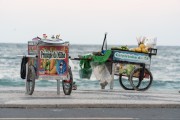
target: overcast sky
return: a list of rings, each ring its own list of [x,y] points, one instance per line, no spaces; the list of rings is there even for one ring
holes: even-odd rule
[[[41,36],[45,33],[50,36],[53,34],[61,34],[61,38],[73,44],[102,44],[105,32],[108,32],[107,41],[108,39],[108,44],[127,45],[137,45],[136,37],[141,35],[146,36],[156,36],[158,41],[157,42],[158,45],[180,45],[180,0],[0,0],[0,42],[11,43],[26,43],[34,37]]]

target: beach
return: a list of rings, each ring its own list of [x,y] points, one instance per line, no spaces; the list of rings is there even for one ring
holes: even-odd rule
[[[73,76],[73,81],[76,82],[77,90],[72,92],[71,96],[65,96],[62,89],[59,96],[57,94],[56,87],[57,85],[55,80],[36,80],[35,91],[32,96],[25,95],[25,80],[20,78],[20,68],[21,58],[17,57],[18,54],[24,54],[27,52],[27,48],[26,44],[0,44],[1,53],[0,66],[0,73],[1,71],[0,80],[0,106],[3,107],[53,107],[117,107],[179,107],[180,102],[179,75],[179,60],[178,55],[180,51],[179,47],[173,46],[169,47],[168,51],[165,46],[159,46],[157,56],[152,56],[151,67],[151,71],[153,75],[153,81],[151,87],[146,91],[133,91],[123,90],[119,83],[118,76],[114,77],[114,84],[113,90],[109,89],[109,84],[105,90],[101,90],[101,88],[98,81],[93,74],[92,74],[90,79],[83,79],[79,77],[79,61],[72,61],[71,67]],[[71,45],[69,53],[71,57],[76,57],[79,55],[83,55],[87,53],[91,53],[98,50],[102,46],[98,45]],[[170,51],[175,51],[172,55]],[[109,48],[113,47],[111,45]],[[81,48],[81,50],[78,49]]]
[[[52,119],[72,119],[98,119],[147,119],[166,119],[180,119],[180,66],[180,41],[179,30],[180,26],[179,22],[180,16],[180,1],[176,0],[169,0],[165,1],[161,0],[88,0],[65,1],[67,0],[48,0],[44,1],[38,0],[25,1],[21,0],[0,0],[1,27],[0,44],[0,119],[27,119]]]
[[[179,83],[180,78],[179,71],[180,70],[179,66],[180,60],[179,61],[180,48],[177,46],[158,46],[157,49],[158,49],[157,54],[156,56],[152,56],[150,70],[153,76],[153,81],[151,86],[149,90],[147,91],[155,91],[153,92],[159,91],[163,92],[164,91],[178,91],[180,90]],[[7,88],[8,91],[12,86],[12,89],[25,86],[25,84],[24,80],[20,78],[21,57],[17,57],[17,55],[20,55],[27,54],[27,44],[5,44],[1,43],[0,46],[0,73],[1,71],[0,78],[0,88]],[[77,83],[78,89],[85,90],[96,90],[100,89],[99,81],[95,78],[94,74],[92,74],[90,79],[83,79],[79,77],[79,61],[72,60],[73,64],[71,67],[73,75],[73,81]],[[79,55],[84,55],[96,51],[100,50],[101,46],[102,45],[70,45],[69,54],[72,58],[76,57]],[[46,89],[56,86],[56,81],[54,80],[36,80],[36,88],[42,87]],[[114,89],[118,89],[121,90],[122,88],[119,83],[118,77],[116,75],[114,78]],[[115,45],[108,45],[109,49]],[[129,48],[130,48],[135,46],[129,46]],[[172,53],[171,51],[173,51],[173,55]]]

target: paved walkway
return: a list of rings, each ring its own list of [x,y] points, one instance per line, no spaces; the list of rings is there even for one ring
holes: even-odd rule
[[[72,94],[69,96],[64,95],[62,89],[60,95],[56,95],[56,91],[35,91],[32,96],[28,95],[25,95],[24,91],[20,90],[1,90],[0,93],[0,107],[3,108],[180,108],[180,93],[167,93],[163,92],[159,93],[144,91],[146,92],[132,91],[110,90],[80,90],[72,91]]]

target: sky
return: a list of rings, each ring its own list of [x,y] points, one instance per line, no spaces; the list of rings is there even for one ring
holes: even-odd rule
[[[26,43],[36,36],[42,37],[42,34],[47,34],[49,38],[53,35],[60,34],[63,40],[68,41],[72,44],[102,44],[104,37],[104,33],[108,32],[107,39],[108,44],[119,45],[137,45],[136,36],[142,36],[157,37],[157,45],[161,45],[180,46],[180,0],[0,0],[0,43]]]

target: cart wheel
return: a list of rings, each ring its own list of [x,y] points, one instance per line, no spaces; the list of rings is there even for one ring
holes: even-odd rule
[[[129,79],[129,77],[127,76],[123,76],[121,73],[119,76],[119,82],[122,88],[126,90],[134,90],[134,89],[131,85]],[[139,87],[140,83],[140,81],[136,81],[136,87]]]
[[[65,95],[70,95],[72,90],[73,81],[73,77],[72,72],[70,67],[69,66],[68,72],[70,76],[70,79],[68,80],[63,80],[62,83],[63,90]]]
[[[28,69],[27,77],[26,82],[26,92],[28,95],[32,95],[34,91],[35,85],[35,80],[36,76],[35,69],[33,66],[29,66]]]
[[[134,69],[131,73],[130,78],[130,82],[134,89],[140,91],[144,91],[148,89],[151,85],[153,80],[153,77],[151,73],[148,69],[145,68],[144,75],[143,74],[143,78],[141,81],[140,74],[141,70],[142,72],[142,68],[138,68]],[[137,87],[135,83],[135,81],[140,81],[140,86]]]

